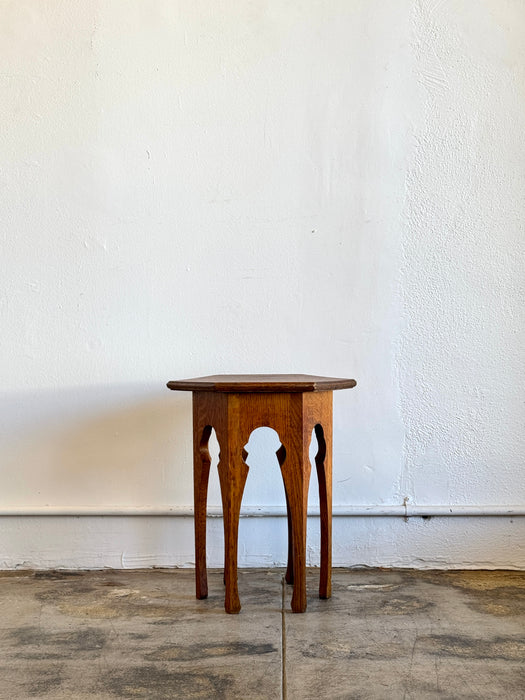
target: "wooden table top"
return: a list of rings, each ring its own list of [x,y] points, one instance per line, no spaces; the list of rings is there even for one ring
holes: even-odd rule
[[[168,388],[172,390],[235,393],[280,393],[329,391],[356,387],[355,379],[338,378],[301,374],[262,374],[232,375],[226,374],[224,375],[214,375],[183,380],[174,380],[167,383]]]

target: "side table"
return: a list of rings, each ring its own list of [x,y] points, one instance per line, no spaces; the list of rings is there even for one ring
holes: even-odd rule
[[[215,430],[220,449],[218,468],[223,509],[225,548],[224,578],[225,586],[225,611],[236,614],[241,610],[237,581],[237,551],[239,516],[243,491],[248,471],[246,445],[253,430],[263,426],[273,428],[278,434],[282,444],[277,453],[285,489],[288,520],[288,561],[286,581],[294,585],[291,605],[293,612],[304,612],[306,608],[306,549],[307,501],[310,472],[309,447],[312,431],[316,434],[319,447],[315,460],[319,484],[321,533],[321,551],[319,597],[328,599],[331,594],[332,449],[332,391],[356,386],[356,380],[296,374],[280,375],[218,375],[167,382],[168,389],[193,392],[194,496],[196,598],[201,599],[208,596],[206,564],[206,508],[209,474],[211,461],[208,446],[211,430]]]

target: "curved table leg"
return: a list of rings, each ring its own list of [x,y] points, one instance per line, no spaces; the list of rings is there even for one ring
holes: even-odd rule
[[[332,507],[332,481],[331,458],[331,425],[327,425],[325,431],[320,423],[314,427],[319,448],[315,460],[319,486],[321,550],[319,596],[321,598],[331,598],[331,553]]]
[[[310,465],[308,451],[308,445],[297,444],[297,436],[292,439],[296,447],[295,451],[289,447],[286,453],[286,458],[281,467],[286,492],[291,524],[291,533],[293,556],[293,592],[291,604],[292,612],[304,612],[307,606],[306,593],[306,540],[307,518],[307,502],[310,471]],[[297,433],[301,436],[303,430],[299,429]]]
[[[196,425],[194,429],[194,519],[195,541],[195,567],[196,595],[197,599],[207,598],[208,592],[206,562],[206,516],[207,494],[211,459],[208,449],[208,444],[212,429],[210,425],[200,426]]]
[[[225,609],[227,613],[239,613],[241,606],[238,591],[237,575],[238,535],[239,518],[242,496],[249,468],[244,460],[246,453],[238,440],[238,435],[228,432],[227,445],[221,445],[220,461],[218,467],[223,508],[225,560],[224,576],[225,588]],[[219,440],[224,439],[224,434]]]
[[[293,584],[294,580],[293,563],[293,537],[292,520],[289,500],[285,485],[285,492],[287,515],[288,541],[287,566],[285,577],[286,584]],[[281,471],[286,458],[286,448],[282,444],[276,453]]]

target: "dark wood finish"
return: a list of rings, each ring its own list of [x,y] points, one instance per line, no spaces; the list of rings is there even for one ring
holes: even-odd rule
[[[184,380],[171,381],[166,384],[171,390],[194,391],[210,391],[232,393],[258,392],[271,393],[279,392],[294,393],[300,393],[308,391],[329,391],[355,387],[357,382],[353,379],[346,379],[300,374],[257,374],[253,375],[214,375]]]
[[[241,609],[237,581],[237,553],[239,518],[242,496],[248,472],[246,445],[253,430],[262,426],[272,427],[278,434],[282,443],[277,454],[285,489],[288,519],[288,561],[286,581],[293,584],[292,611],[303,612],[306,608],[306,548],[307,502],[310,473],[309,446],[313,430],[319,443],[315,462],[319,484],[321,531],[321,564],[319,594],[320,598],[329,598],[331,594],[332,457],[332,390],[326,387],[347,388],[356,385],[354,380],[313,377],[306,375],[221,375],[167,384],[170,389],[193,390],[195,549],[196,596],[203,599],[208,595],[206,565],[206,507],[210,462],[208,443],[213,426],[220,448],[218,468],[223,508],[225,549],[224,579],[225,583],[225,608],[228,613],[237,613]],[[300,389],[289,387],[293,377],[299,377],[297,383]],[[231,391],[232,386],[243,387],[238,391]],[[202,387],[211,385],[215,388],[207,390]]]

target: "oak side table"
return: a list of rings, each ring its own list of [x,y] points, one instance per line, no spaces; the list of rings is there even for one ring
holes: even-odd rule
[[[332,449],[332,391],[356,386],[356,380],[296,374],[280,375],[218,375],[167,382],[168,389],[193,392],[194,496],[196,598],[202,599],[208,596],[206,564],[206,512],[208,481],[211,461],[208,446],[211,430],[215,430],[220,449],[218,468],[223,509],[225,548],[224,578],[225,588],[225,611],[236,614],[241,610],[237,580],[237,551],[239,516],[243,491],[249,468],[245,461],[248,455],[244,448],[253,430],[264,425],[277,431],[282,444],[277,452],[285,490],[288,520],[288,562],[285,581],[293,585],[292,608],[293,612],[304,612],[306,608],[306,549],[307,501],[310,472],[309,447],[312,431],[316,434],[319,447],[315,460],[319,484],[321,533],[321,558],[319,596],[328,599],[331,594]]]

